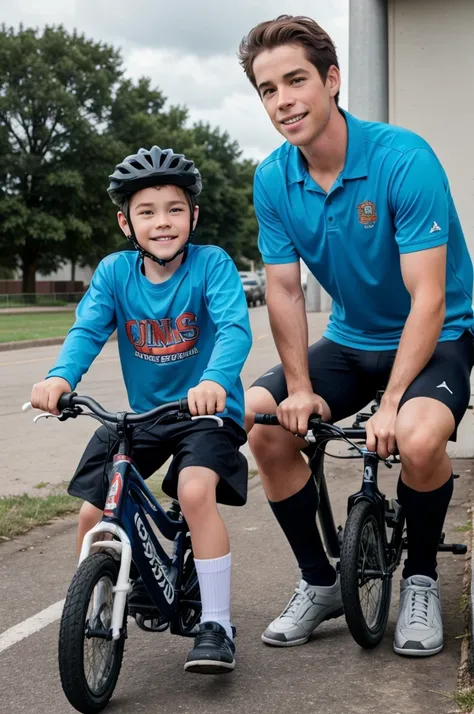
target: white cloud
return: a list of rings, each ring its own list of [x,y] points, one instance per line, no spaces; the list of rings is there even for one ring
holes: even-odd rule
[[[283,140],[270,123],[257,96],[240,67],[236,55],[240,39],[257,23],[285,13],[307,15],[317,20],[327,31],[336,43],[343,77],[341,104],[347,107],[348,49],[348,0],[258,0],[243,0],[231,5],[221,0],[180,0],[176,2],[161,0],[26,0],[8,1],[0,0],[0,16],[7,25],[42,26],[46,24],[64,24],[69,31],[74,28],[97,40],[102,40],[121,48],[127,75],[136,79],[143,75],[151,77],[153,85],[160,87],[170,104],[187,105],[191,121],[203,120],[220,127],[240,143],[245,156],[261,159]]]

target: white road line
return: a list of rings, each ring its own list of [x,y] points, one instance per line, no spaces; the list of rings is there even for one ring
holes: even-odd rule
[[[32,635],[60,618],[61,616],[65,600],[61,600],[26,620],[12,627],[0,634],[0,653],[23,639]]]

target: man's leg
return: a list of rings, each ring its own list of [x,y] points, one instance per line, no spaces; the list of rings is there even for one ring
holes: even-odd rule
[[[253,425],[253,414],[261,412],[274,413],[278,404],[288,396],[282,368],[278,366],[266,373],[246,394],[247,425],[249,444],[258,466],[263,486],[273,512],[288,540],[301,570],[302,579],[287,607],[280,616],[273,621],[262,636],[264,643],[282,646],[302,644],[308,640],[311,633],[323,620],[343,613],[339,581],[327,557],[316,523],[318,492],[308,466],[300,451],[307,444],[282,428]],[[352,351],[324,339],[311,347],[309,354],[310,375],[314,391],[325,400],[335,420],[348,416],[367,404],[371,397],[359,376],[354,373],[351,363]]]
[[[407,391],[402,401],[396,424],[396,439],[402,462],[402,471],[398,486],[398,497],[404,511],[407,525],[408,551],[402,575],[400,614],[395,635],[394,648],[397,653],[424,656],[435,654],[443,648],[443,636],[437,567],[437,553],[440,537],[453,489],[452,471],[446,448],[467,407],[470,396],[469,375],[472,363],[472,338],[466,336],[455,342],[440,343],[432,360]]]

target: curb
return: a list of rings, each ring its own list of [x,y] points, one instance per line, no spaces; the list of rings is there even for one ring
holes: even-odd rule
[[[59,345],[63,343],[67,335],[60,337],[45,338],[34,340],[26,340],[0,343],[0,352],[46,346]],[[115,340],[117,339],[115,331],[108,339],[108,341]]]

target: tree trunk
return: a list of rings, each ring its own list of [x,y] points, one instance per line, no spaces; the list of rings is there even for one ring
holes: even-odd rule
[[[76,296],[75,293],[75,286],[76,266],[76,262],[73,258],[71,261],[71,265],[70,282],[71,282],[70,289],[70,294],[68,298],[69,303],[70,302],[77,302]]]
[[[25,301],[31,304],[36,303],[36,282],[37,260],[36,256],[31,253],[30,254],[27,248],[23,257],[22,266],[22,291],[25,295]]]

